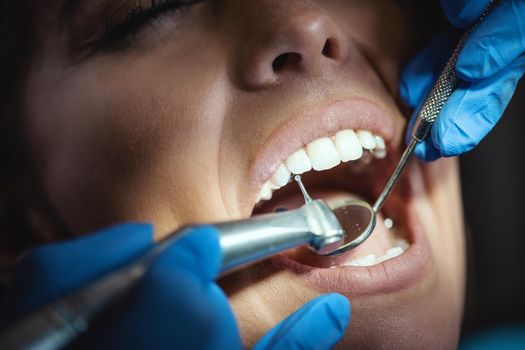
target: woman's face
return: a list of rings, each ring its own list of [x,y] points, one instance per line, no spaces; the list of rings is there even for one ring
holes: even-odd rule
[[[402,63],[411,51],[418,28],[412,24],[410,14],[398,2],[385,0],[287,0],[161,1],[151,10],[149,1],[102,0],[54,2],[44,10],[39,22],[41,45],[33,61],[25,91],[27,129],[42,186],[54,208],[73,233],[82,234],[113,223],[134,220],[154,222],[158,239],[184,224],[250,217],[262,191],[268,196],[268,180],[286,182],[288,174],[282,163],[299,173],[313,165],[314,169],[303,174],[307,188],[333,205],[353,194],[374,201],[402,150],[406,119],[398,109],[396,84]],[[231,275],[221,281],[232,302],[246,345],[251,345],[272,326],[311,298],[329,291],[344,293],[352,301],[352,320],[341,346],[351,348],[455,348],[463,301],[463,235],[456,161],[442,160],[428,166],[414,162],[380,216],[378,228],[364,246],[337,259],[317,258],[302,248]],[[297,188],[292,184],[274,191],[272,200],[259,203],[255,212],[268,211],[278,205],[301,206]],[[382,160],[381,142],[361,132],[358,138],[349,130],[369,131],[385,140],[387,157]],[[389,216],[395,225],[390,230],[381,222]],[[363,147],[372,148],[375,141],[375,151],[360,153]]]

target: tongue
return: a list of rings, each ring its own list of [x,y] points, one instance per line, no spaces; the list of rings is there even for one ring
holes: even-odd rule
[[[350,261],[365,257],[372,254],[376,257],[382,257],[391,248],[395,245],[396,238],[393,232],[384,225],[384,217],[379,213],[377,217],[377,221],[376,226],[371,236],[363,243],[354,249],[340,255],[331,257],[325,257],[316,254],[308,248],[304,247],[298,248],[286,253],[287,256],[301,263],[312,266],[325,268],[346,265]],[[332,191],[321,191],[311,192],[310,194],[314,199],[321,198],[331,207],[336,207],[342,201],[350,199],[355,199],[360,197],[350,193],[342,191],[330,190]],[[292,195],[275,202],[275,206],[282,206],[290,209],[299,207],[305,203],[300,195]]]

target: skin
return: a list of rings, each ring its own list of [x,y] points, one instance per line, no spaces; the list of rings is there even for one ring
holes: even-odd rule
[[[150,26],[144,26],[126,46],[91,52],[81,45],[104,30],[106,20],[122,2],[106,0],[87,11],[74,13],[61,25],[56,2],[39,16],[39,49],[34,55],[23,95],[26,130],[42,190],[62,221],[73,234],[85,234],[102,227],[122,221],[146,221],[155,223],[157,239],[185,224],[249,217],[252,209],[250,201],[254,194],[246,180],[257,151],[276,128],[293,115],[344,97],[354,96],[368,98],[386,110],[396,125],[396,143],[400,147],[406,121],[397,102],[396,84],[402,63],[413,50],[415,26],[400,5],[391,1],[318,1],[294,0],[220,1],[213,5],[204,3],[189,7],[183,12],[169,12]],[[399,292],[354,298],[348,293],[352,303],[352,321],[340,348],[456,348],[463,301],[464,261],[462,223],[456,160],[442,160],[430,165],[415,166],[426,195],[417,198],[417,209],[431,247],[436,270],[432,277]],[[265,262],[225,279],[221,284],[229,295],[246,345],[253,345],[257,339],[280,320],[319,293],[296,274]],[[296,53],[302,59],[287,63],[276,72],[271,68],[275,58],[284,53]],[[329,37],[336,48],[326,56],[320,53]],[[132,7],[133,1],[123,2],[125,8]]]

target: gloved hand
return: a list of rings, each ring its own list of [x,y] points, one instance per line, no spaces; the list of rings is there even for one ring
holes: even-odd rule
[[[241,349],[241,339],[228,300],[220,288],[213,282],[220,268],[221,256],[217,232],[213,227],[202,227],[180,238],[160,256],[124,302],[74,344],[78,348],[166,349]],[[18,318],[64,294],[84,285],[98,276],[132,261],[153,246],[153,231],[151,225],[139,224],[124,224],[75,240],[45,246],[34,250],[23,258],[17,268],[14,280],[0,307],[0,325],[4,327]],[[330,294],[315,299],[278,325],[261,340],[256,349],[329,349],[340,339],[349,321],[350,309],[347,299],[337,294]]]
[[[441,156],[455,156],[473,149],[490,132],[502,115],[515,90],[517,83],[525,71],[525,0],[504,0],[469,37],[458,59],[456,70],[462,81],[445,105],[428,138],[416,147],[416,155],[421,159],[427,161],[435,160]],[[400,94],[409,106],[416,109],[416,113],[438,76],[456,43],[450,36],[444,34],[439,36],[422,52],[415,57],[403,70],[400,83]],[[441,0],[444,11],[450,21],[457,27],[464,28],[476,21],[491,0]],[[411,136],[409,127],[407,138]]]

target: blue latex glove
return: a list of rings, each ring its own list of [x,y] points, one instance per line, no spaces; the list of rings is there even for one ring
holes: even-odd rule
[[[214,281],[218,273],[222,259],[216,230],[212,227],[202,227],[181,238],[164,252],[155,262],[126,300],[74,344],[77,348],[174,349],[241,349],[240,335],[226,296]],[[44,246],[31,252],[23,258],[18,266],[12,286],[8,291],[0,307],[0,325],[5,326],[31,311],[83,285],[101,275],[133,260],[153,246],[153,231],[151,225],[137,224],[124,224],[75,240]],[[348,324],[350,316],[349,302],[342,295],[328,294],[313,300],[278,325],[261,340],[256,349],[329,349],[339,340]]]
[[[462,81],[445,105],[432,130],[431,136],[417,146],[416,155],[421,159],[427,161],[435,160],[441,156],[455,156],[471,150],[490,132],[500,118],[514,93],[517,83],[525,71],[525,0],[504,0],[469,37],[458,59],[456,70]],[[422,52],[415,57],[403,70],[400,83],[400,94],[409,106],[417,111],[439,74],[455,43],[450,36],[440,35]],[[444,11],[450,21],[457,27],[464,28],[476,21],[491,0],[441,0]],[[409,127],[407,138],[411,136]]]

